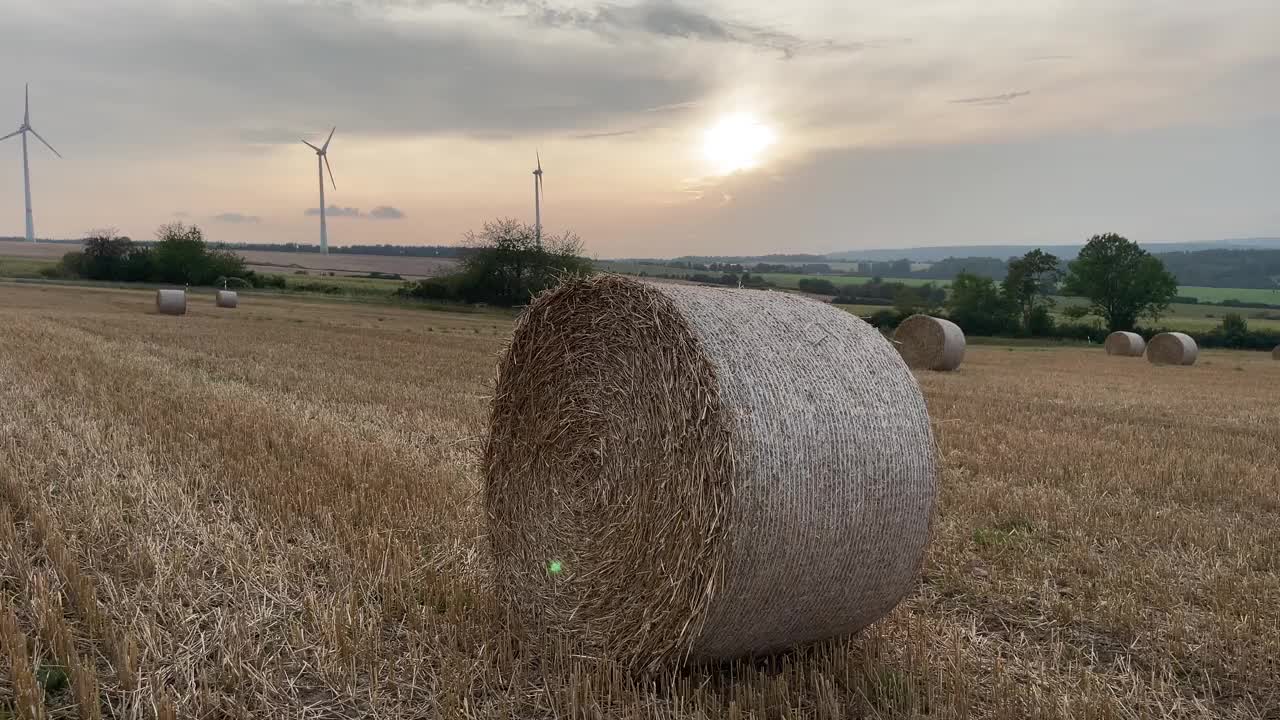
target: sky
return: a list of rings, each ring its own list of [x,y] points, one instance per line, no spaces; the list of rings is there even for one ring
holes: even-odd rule
[[[1280,235],[1280,3],[1273,0],[732,0],[508,0],[241,0],[217,2],[146,0],[0,0],[0,136],[19,127],[24,83],[30,82],[31,125],[64,156],[60,160],[32,138],[31,171],[36,235],[65,238],[106,226],[145,239],[165,222],[198,223],[210,239],[229,242],[318,242],[317,156],[299,141],[322,142],[332,126],[329,243],[454,244],[492,218],[532,219],[535,153],[542,158],[546,232],[576,231],[594,257],[791,253],[928,245],[1073,243],[1110,230],[1145,243]],[[21,144],[15,137],[0,143],[0,236],[23,234]]]

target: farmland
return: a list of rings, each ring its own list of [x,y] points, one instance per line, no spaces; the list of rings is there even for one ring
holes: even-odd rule
[[[260,272],[291,273],[302,270],[314,275],[324,272],[333,272],[340,275],[363,274],[374,272],[398,274],[406,278],[431,277],[449,272],[456,267],[456,261],[448,258],[346,254],[321,255],[317,253],[237,250],[237,254],[244,258],[249,268]],[[77,245],[62,243],[33,243],[0,240],[0,275],[12,276],[2,272],[6,263],[19,258],[53,264],[66,253],[78,249]]]
[[[510,331],[509,313],[450,313],[244,293],[240,310],[216,311],[208,295],[194,295],[187,317],[157,317],[148,291],[0,284],[0,644],[20,661],[0,671],[0,700],[35,697],[52,717],[711,717],[1268,717],[1280,712],[1280,471],[1275,407],[1280,403],[1280,364],[1262,353],[1206,351],[1195,368],[1159,368],[1085,348],[974,346],[959,373],[921,375],[945,468],[933,540],[918,588],[894,613],[862,635],[753,664],[693,669],[650,678],[630,677],[606,663],[512,637],[490,595],[477,466],[497,355]]]

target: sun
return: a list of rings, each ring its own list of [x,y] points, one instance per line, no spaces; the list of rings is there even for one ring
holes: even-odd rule
[[[759,166],[762,153],[776,142],[776,133],[754,116],[747,113],[738,113],[722,117],[705,132],[702,152],[718,174],[725,175]]]

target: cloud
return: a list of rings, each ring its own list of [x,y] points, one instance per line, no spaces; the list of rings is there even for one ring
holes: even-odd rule
[[[331,204],[326,207],[325,215],[329,218],[335,218],[339,217],[372,220],[398,220],[403,219],[407,216],[403,211],[392,206],[381,205],[375,207],[367,213],[358,208],[352,207],[341,207]],[[305,216],[317,216],[321,213],[318,208],[309,208],[304,211]]]
[[[235,224],[258,224],[261,220],[260,216],[242,214],[237,212],[227,212],[213,216],[212,220],[216,222]]]
[[[633,135],[642,131],[638,129],[631,129],[629,130],[597,132],[592,132],[573,135],[573,139],[587,140],[619,137]]]
[[[390,220],[399,220],[406,217],[404,212],[392,206],[377,206],[370,211],[368,215],[371,219]]]
[[[185,218],[190,217],[190,213],[186,211],[173,211],[172,216],[178,218]]]
[[[1008,104],[1018,98],[1030,95],[1031,91],[1027,90],[1006,93],[997,95],[974,97],[951,100],[950,102],[954,104],[993,105],[999,105]]]
[[[779,52],[787,59],[798,54],[858,52],[870,46],[866,43],[836,40],[829,38],[807,38],[775,28],[717,17],[670,0],[647,0],[627,5],[607,3],[590,10],[553,8],[540,0],[527,0],[523,4],[526,18],[545,26],[588,30],[616,40],[627,34],[641,34],[664,38],[694,40],[717,43],[732,43]]]
[[[143,142],[222,139],[248,144],[289,143],[333,125],[350,134],[391,137],[454,134],[484,136],[582,130],[605,126],[650,107],[680,104],[701,98],[717,84],[715,68],[705,63],[678,61],[678,50],[658,43],[613,41],[597,33],[519,28],[492,10],[451,3],[398,10],[383,3],[281,2],[170,4],[123,0],[109,6],[87,0],[69,0],[55,12],[13,9],[0,24],[0,47],[5,57],[24,59],[60,81],[67,107],[42,106],[48,115],[90,105],[105,110],[97,131],[118,141]],[[659,14],[648,21],[658,30],[676,32],[693,20]],[[38,38],[60,36],[75,53],[57,52]],[[714,29],[694,26],[686,31],[712,37]],[[617,23],[632,23],[631,11],[621,10]]]
[[[331,204],[326,207],[325,212],[326,217],[362,217],[361,211],[357,208],[349,207],[341,207]],[[320,208],[309,208],[304,211],[305,216],[320,216]]]

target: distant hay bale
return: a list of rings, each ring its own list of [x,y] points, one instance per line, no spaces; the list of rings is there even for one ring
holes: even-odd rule
[[[888,342],[870,325],[831,306],[783,293],[640,282],[613,276],[574,280],[538,297],[520,319],[501,365],[484,456],[484,492],[498,593],[527,632],[565,633],[581,651],[638,669],[767,653],[857,631],[886,614],[915,586],[935,501],[938,467],[927,410],[916,381]]]
[[[238,295],[235,291],[225,290],[219,290],[216,294],[215,302],[217,307],[224,308],[236,308],[238,305]]]
[[[940,371],[949,371],[957,369],[963,361],[966,345],[964,333],[957,325],[948,320],[920,314],[905,319],[896,329],[893,339],[897,348],[910,368]]]
[[[1198,355],[1198,347],[1195,341],[1189,336],[1183,333],[1174,332],[1156,334],[1148,344],[1146,353],[1149,361],[1154,364],[1181,365],[1192,365],[1196,362]]]
[[[1272,359],[1275,360],[1280,361],[1280,344],[1273,349],[1272,354]]]
[[[159,289],[156,293],[156,309],[158,313],[172,315],[183,315],[186,311],[186,295],[185,290],[177,289]]]
[[[1104,345],[1107,355],[1131,357],[1141,357],[1146,349],[1146,343],[1142,336],[1132,332],[1118,331],[1108,335]]]

